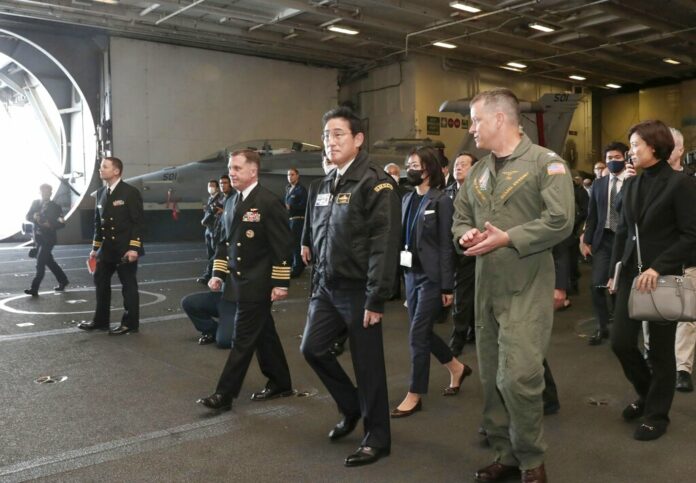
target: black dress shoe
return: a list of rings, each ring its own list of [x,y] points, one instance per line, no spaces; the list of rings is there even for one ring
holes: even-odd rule
[[[129,333],[136,333],[140,330],[137,328],[132,328],[122,325],[121,325],[117,327],[117,328],[109,330],[109,335],[123,335]]]
[[[694,389],[692,380],[691,375],[688,371],[677,371],[676,390],[683,392],[692,392]]]
[[[215,342],[215,336],[214,336],[210,334],[202,334],[198,340],[198,344],[201,345],[205,345],[210,344]]]
[[[634,435],[634,439],[641,441],[648,441],[657,439],[663,435],[666,431],[667,427],[667,423],[663,421],[658,421],[654,422],[646,422],[642,424],[635,429]]]
[[[558,413],[560,409],[560,403],[556,401],[554,401],[550,402],[544,403],[543,410],[543,414],[546,415],[552,415]]]
[[[217,410],[221,410],[225,411],[231,409],[232,399],[231,397],[225,396],[219,393],[215,393],[207,397],[198,399],[196,403],[204,406],[210,409]]]
[[[109,324],[97,323],[93,321],[83,321],[78,324],[76,328],[87,331],[98,330],[109,330]]]
[[[61,283],[53,288],[54,291],[59,292],[64,292],[66,287],[67,286],[69,282],[67,281],[63,283]]]
[[[345,466],[350,467],[360,466],[370,464],[375,462],[384,456],[388,456],[391,451],[387,448],[375,448],[368,446],[360,446],[357,450],[346,458],[345,462]]]
[[[38,296],[38,292],[37,290],[29,289],[25,289],[24,292],[25,294],[30,295],[33,297],[37,297]]]
[[[267,387],[260,391],[252,394],[251,400],[256,401],[265,401],[270,400],[281,397],[287,397],[293,395],[294,391],[291,389],[272,389]]]
[[[457,386],[449,386],[444,389],[442,395],[445,396],[452,396],[457,395],[460,389],[462,383],[465,378],[472,374],[472,369],[468,366],[464,364],[464,369],[459,379]]]
[[[406,410],[401,410],[397,408],[393,409],[390,414],[391,418],[402,418],[410,416],[422,409],[422,401],[420,398],[417,403],[410,409]]]
[[[352,432],[355,428],[361,416],[357,416],[355,417],[344,417],[329,433],[328,435],[331,441],[337,440],[346,436]]]
[[[588,344],[593,346],[601,344],[603,339],[608,339],[609,337],[609,330],[607,329],[600,329],[595,332],[595,334],[590,337],[588,341]]]
[[[644,403],[640,400],[638,400],[633,403],[629,404],[622,412],[622,416],[625,421],[632,421],[642,416],[644,411]]]
[[[482,482],[494,482],[507,480],[508,478],[515,477],[519,477],[520,473],[519,468],[515,466],[505,465],[498,462],[495,462],[479,470],[475,474],[475,481]]]

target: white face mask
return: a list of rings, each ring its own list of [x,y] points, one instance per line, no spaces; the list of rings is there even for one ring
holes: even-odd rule
[[[217,193],[217,189],[214,187],[208,187],[208,191],[209,195],[213,196],[214,195]]]
[[[394,179],[397,184],[399,184],[400,180],[399,176],[395,175],[391,175],[393,179]]]

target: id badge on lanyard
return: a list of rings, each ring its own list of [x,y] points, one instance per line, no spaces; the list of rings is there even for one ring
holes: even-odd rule
[[[412,268],[413,264],[413,253],[409,249],[411,233],[417,223],[418,214],[423,203],[427,198],[423,196],[416,211],[416,214],[410,222],[409,221],[412,204],[409,205],[406,215],[406,243],[403,250],[400,253],[400,266],[407,268]]]

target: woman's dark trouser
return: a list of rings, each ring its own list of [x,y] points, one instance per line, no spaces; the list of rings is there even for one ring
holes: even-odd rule
[[[68,279],[63,271],[53,258],[52,252],[53,244],[44,243],[37,243],[36,274],[32,282],[31,287],[32,290],[37,291],[45,275],[45,268],[48,267],[54,275],[59,284],[63,285],[68,283]]]
[[[640,399],[644,404],[644,416],[647,421],[669,421],[669,413],[674,395],[676,378],[675,341],[676,323],[649,322],[650,340],[649,360],[652,366],[652,374],[638,347],[638,336],[642,329],[641,321],[630,319],[628,315],[628,301],[632,281],[635,273],[622,273],[616,298],[615,315],[611,337],[612,349],[617,356],[627,378],[633,385]]]
[[[442,309],[442,295],[440,284],[430,281],[426,274],[419,271],[405,270],[405,284],[410,326],[409,338],[412,364],[410,392],[418,394],[426,394],[428,389],[430,366],[430,353],[434,355],[442,365],[451,361],[454,356],[445,342],[433,332],[433,326]]]

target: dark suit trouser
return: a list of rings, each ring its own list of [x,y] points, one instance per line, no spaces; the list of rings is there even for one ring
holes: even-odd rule
[[[405,281],[407,304],[410,322],[409,340],[411,355],[411,373],[410,392],[418,394],[426,394],[428,390],[430,367],[430,354],[432,353],[441,364],[445,364],[453,360],[453,355],[446,343],[433,331],[433,326],[442,309],[442,295],[440,284],[432,282],[425,273],[419,271],[405,270]]]
[[[207,253],[208,261],[207,265],[203,276],[207,278],[211,278],[213,273],[213,266],[216,248],[215,244],[214,235],[211,229],[206,229],[205,234],[205,241]]]
[[[121,325],[134,329],[139,327],[139,296],[137,280],[137,262],[127,263],[118,263],[103,261],[98,261],[94,276],[94,280],[96,288],[96,309],[94,317],[94,322],[99,325],[109,325],[110,318],[111,296],[111,279],[115,271],[122,285],[122,293],[124,305],[124,312],[121,321]]]
[[[301,257],[301,248],[302,234],[304,222],[304,219],[289,219],[289,225],[292,235],[293,240],[292,263],[292,276],[295,277],[300,275],[303,271],[305,266]]]
[[[642,330],[642,322],[628,317],[628,301],[632,280],[635,275],[635,271],[625,271],[621,273],[615,307],[615,316],[611,338],[612,349],[621,363],[625,376],[634,387],[640,399],[645,405],[644,416],[647,421],[669,421],[669,413],[675,392],[676,374],[675,341],[676,323],[649,322],[650,348],[648,355],[652,368],[652,373],[638,347],[638,337]]]
[[[457,262],[454,275],[454,297],[452,313],[453,315],[453,326],[452,340],[459,339],[463,341],[467,334],[475,330],[475,317],[474,313],[475,293],[475,257],[471,257],[471,259]]]
[[[41,243],[37,243],[37,252],[36,273],[31,285],[32,290],[37,291],[45,275],[45,268],[48,267],[55,277],[59,284],[66,284],[68,281],[66,275],[54,259],[52,254],[53,244]]]
[[[292,389],[292,385],[288,365],[281,342],[277,333],[271,311],[272,302],[232,302],[222,298],[219,305],[221,324],[228,324],[227,318],[234,317],[234,326],[230,353],[218,383],[216,392],[236,399],[239,395],[241,387],[255,351],[261,372],[268,380],[266,387],[271,389],[286,390]]]
[[[382,328],[381,323],[363,328],[364,308],[366,300],[365,289],[329,289],[319,285],[315,290],[310,301],[307,320],[301,346],[301,350],[305,358],[324,384],[336,402],[341,413],[348,417],[363,417],[365,435],[361,444],[377,448],[390,448],[390,425],[387,386],[383,347]],[[356,388],[333,354],[329,350],[336,339],[348,331],[351,355],[357,384]]]
[[[544,373],[544,377],[545,387],[542,396],[543,401],[544,405],[555,404],[559,403],[556,384],[551,372],[550,368],[546,359],[543,360]]]
[[[187,295],[181,301],[182,308],[190,319],[197,330],[206,335],[214,336],[217,346],[221,348],[230,348],[233,334],[235,309],[226,311],[227,317],[220,317],[219,304],[222,298],[222,292],[217,292],[209,291],[207,292],[200,292]]]
[[[606,285],[609,277],[613,275],[610,265],[614,236],[615,235],[606,230],[598,247],[592,246],[592,271],[591,296],[595,318],[598,324],[598,329],[607,331],[610,317],[607,296],[607,289],[598,287]]]

